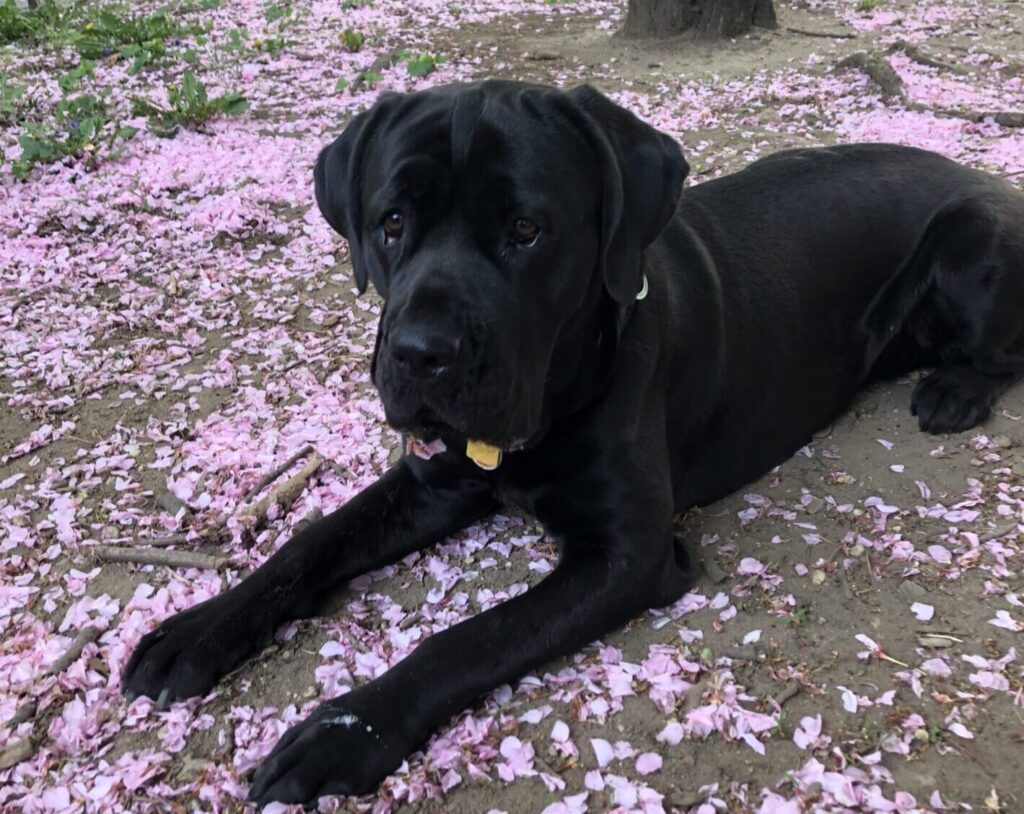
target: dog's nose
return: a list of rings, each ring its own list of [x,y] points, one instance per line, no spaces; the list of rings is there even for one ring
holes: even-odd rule
[[[401,326],[393,333],[391,339],[391,352],[396,361],[409,375],[418,378],[424,378],[438,375],[454,363],[458,355],[461,343],[459,337],[446,334],[436,329],[424,326]]]

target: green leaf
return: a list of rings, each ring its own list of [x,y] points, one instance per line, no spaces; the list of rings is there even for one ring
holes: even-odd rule
[[[337,80],[334,90],[337,93],[344,91],[349,85],[349,82],[346,78],[342,77]]]
[[[249,108],[250,104],[242,94],[234,92],[220,97],[218,101],[222,112],[227,115],[237,115],[243,113]]]
[[[419,77],[427,76],[435,70],[436,64],[434,57],[427,55],[421,55],[419,58],[411,59],[407,62],[407,70],[410,76]]]
[[[367,84],[372,86],[380,82],[385,78],[383,74],[375,71],[366,71],[361,74],[362,80]]]
[[[265,9],[265,18],[268,23],[272,23],[286,16],[290,15],[292,10],[289,5],[283,3],[269,6]]]
[[[346,29],[339,34],[339,38],[342,45],[345,50],[352,53],[358,52],[362,47],[364,43],[364,36],[362,33],[348,29]]]

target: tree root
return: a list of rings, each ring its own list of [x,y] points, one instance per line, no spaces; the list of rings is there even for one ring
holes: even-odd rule
[[[836,69],[855,68],[868,75],[881,89],[885,96],[896,98],[908,106],[913,104],[907,95],[903,81],[885,58],[879,55],[861,51],[853,54],[843,59],[836,65]]]
[[[855,39],[857,34],[848,32],[834,32],[816,31],[787,26],[785,29],[787,32],[810,37],[838,39]]]
[[[913,101],[908,95],[903,81],[885,58],[877,54],[870,54],[866,52],[858,52],[843,59],[836,65],[836,69],[855,68],[867,74],[881,89],[884,96],[897,99],[909,110],[917,112],[926,112],[942,118],[957,118],[977,123],[990,120],[1001,126],[1008,128],[1024,128],[1024,112],[1010,111],[977,111],[961,109],[935,107]]]
[[[919,64],[961,75],[968,73],[964,68],[939,60],[929,55],[914,44],[899,39],[889,47],[886,53],[890,54],[898,52],[902,52],[913,61]]]

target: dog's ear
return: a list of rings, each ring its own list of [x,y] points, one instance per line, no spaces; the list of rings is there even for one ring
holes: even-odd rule
[[[602,166],[602,271],[606,288],[620,305],[625,306],[633,301],[642,288],[641,254],[667,225],[676,208],[689,167],[677,142],[644,122],[591,87],[583,85],[566,92],[585,134],[597,154]]]
[[[319,209],[332,228],[347,239],[357,287],[360,294],[365,292],[369,277],[382,295],[386,295],[386,281],[372,250],[364,244],[366,237],[363,231],[362,207],[363,165],[366,147],[373,133],[392,106],[399,94],[385,93],[380,96],[372,108],[356,116],[337,139],[320,152],[314,168],[315,194]]]

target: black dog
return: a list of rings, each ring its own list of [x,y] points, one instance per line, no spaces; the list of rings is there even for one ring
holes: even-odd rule
[[[441,438],[448,450],[427,460],[410,455],[347,505],[295,537],[238,587],[166,621],[143,639],[125,671],[125,690],[166,701],[205,693],[228,671],[261,648],[284,621],[307,616],[348,579],[429,545],[507,503],[525,509],[561,539],[561,563],[542,583],[515,599],[430,638],[390,672],[325,705],[286,734],[254,778],[252,800],[300,802],[371,790],[437,728],[483,693],[680,596],[694,577],[684,546],[673,538],[673,515],[724,496],[781,462],[839,414],[868,380],[934,366],[913,392],[912,409],[927,432],[960,431],[986,418],[997,396],[1024,372],[1024,196],[1003,182],[928,152],[881,144],[787,151],[760,161],[741,172],[682,191],[688,168],[677,144],[586,86],[568,91],[508,82],[486,82],[383,97],[320,155],[315,172],[317,201],[325,217],[349,242],[357,285],[372,281],[384,299],[372,369],[391,424],[425,441]]]

